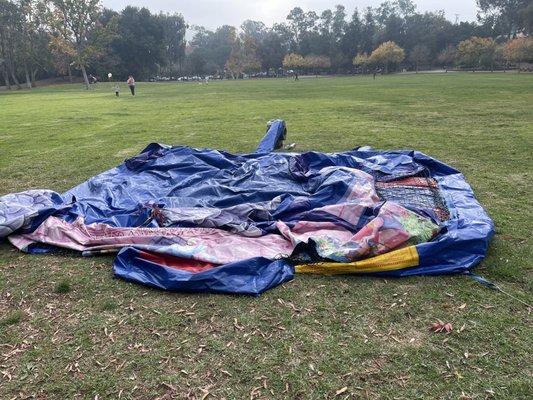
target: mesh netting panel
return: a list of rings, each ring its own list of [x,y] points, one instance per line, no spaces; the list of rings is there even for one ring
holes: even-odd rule
[[[438,218],[442,221],[448,220],[451,216],[438,187],[437,183],[434,179],[425,177],[411,177],[393,181],[385,182],[376,182],[376,190],[378,195],[382,200],[393,201],[408,207],[416,209],[429,209],[434,211]]]

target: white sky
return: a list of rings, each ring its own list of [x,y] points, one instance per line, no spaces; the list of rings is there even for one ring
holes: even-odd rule
[[[357,6],[361,11],[368,6],[378,6],[382,0],[233,0],[115,0],[103,0],[104,6],[117,10],[122,10],[126,5],[143,6],[153,11],[178,12],[182,14],[190,25],[201,25],[212,29],[224,24],[239,26],[245,19],[259,20],[270,26],[273,22],[282,22],[293,7],[300,6],[304,11],[313,10],[318,13],[327,8],[333,9],[336,4],[344,4],[349,16]],[[414,0],[418,11],[429,11],[444,10],[449,20],[455,21],[455,14],[459,14],[459,21],[475,20],[476,14],[476,7],[475,0]]]

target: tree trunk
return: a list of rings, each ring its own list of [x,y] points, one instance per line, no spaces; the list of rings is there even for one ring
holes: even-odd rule
[[[13,81],[19,90],[20,88],[21,90],[21,86],[14,72],[14,70],[13,66],[10,66],[9,71],[10,69],[10,74]]]
[[[85,84],[86,88],[86,90],[89,90],[89,82],[85,67],[86,66],[81,65],[81,68]]]
[[[38,69],[33,69],[31,73],[31,79],[32,87],[36,87],[36,74],[38,71]]]
[[[6,84],[7,89],[10,90],[11,90],[11,85],[8,72],[6,67],[5,65],[2,69],[3,77]]]
[[[4,79],[7,90],[11,90],[11,85],[9,77],[8,68],[7,66],[9,61],[6,53],[6,48],[5,41],[3,37],[0,37],[0,56],[3,60],[0,64],[0,68]]]
[[[20,88],[21,90],[21,86],[16,76],[15,71],[13,59],[13,50],[11,49],[7,49],[7,51],[5,55],[6,60],[5,64],[10,74],[13,81],[19,90]]]
[[[71,67],[69,62],[68,66],[68,70],[69,82],[72,83],[73,81],[72,72]]]
[[[26,64],[24,65],[25,79],[27,88],[30,89],[32,88],[30,77],[27,65]]]

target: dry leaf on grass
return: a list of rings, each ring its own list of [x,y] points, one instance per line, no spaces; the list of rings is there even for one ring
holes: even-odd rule
[[[347,391],[348,388],[346,386],[336,391],[336,396],[338,396]]]
[[[441,332],[450,333],[453,331],[453,327],[451,323],[445,323],[441,320],[437,320],[437,322],[432,323],[429,329],[434,332],[439,333]]]

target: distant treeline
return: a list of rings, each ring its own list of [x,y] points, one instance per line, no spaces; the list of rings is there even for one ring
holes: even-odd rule
[[[414,69],[437,66],[490,69],[512,63],[533,62],[533,43],[529,35],[533,30],[533,2],[529,0],[477,0],[479,21],[454,23],[446,19],[442,11],[419,13],[411,0],[393,0],[347,15],[345,6],[337,5],[334,10],[305,11],[298,7],[291,10],[285,21],[268,27],[263,22],[247,20],[238,28],[225,25],[213,31],[197,26],[189,27],[181,14],[151,13],[148,9],[128,6],[120,12],[104,8],[99,0],[0,0],[0,82],[9,86],[32,86],[36,79],[65,75],[82,74],[88,86],[90,74],[106,80],[109,72],[115,79],[123,79],[131,73],[138,79],[147,79],[156,75],[167,76],[214,75],[237,78],[247,74],[259,73],[277,75],[282,68],[315,73],[321,72],[342,73],[380,71],[387,72],[400,68]],[[188,29],[192,31],[192,39],[187,42],[185,36]]]

